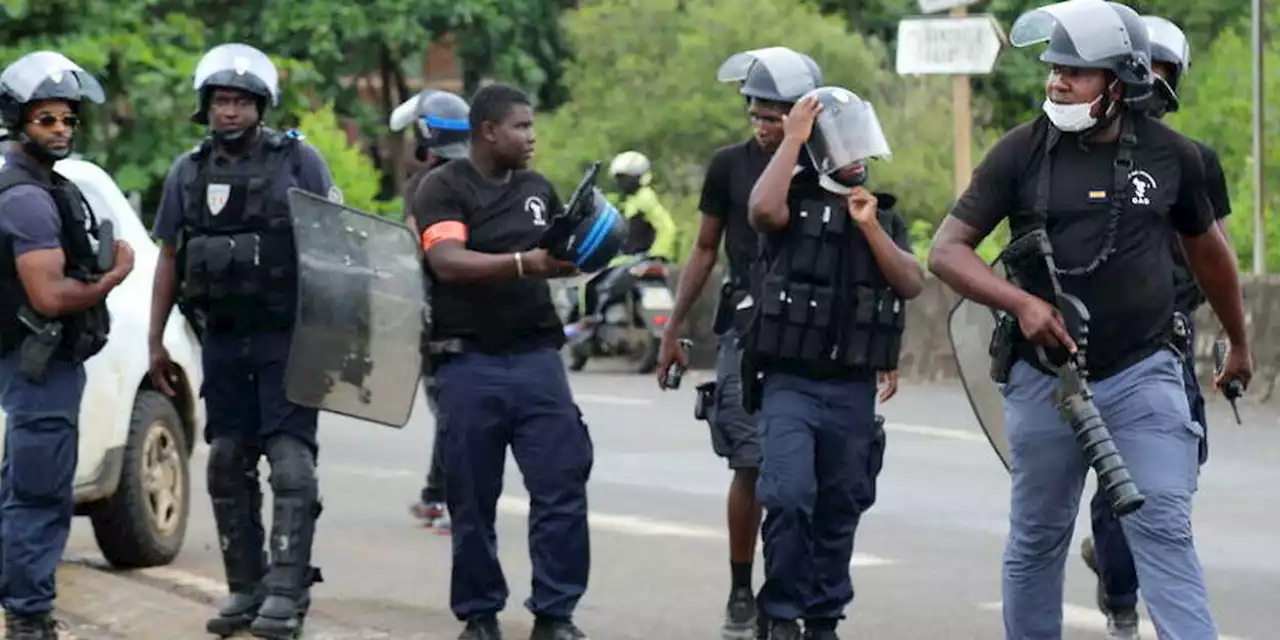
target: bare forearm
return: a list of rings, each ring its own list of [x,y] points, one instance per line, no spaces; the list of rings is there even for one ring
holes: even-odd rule
[[[963,297],[984,305],[1013,314],[1029,294],[1000,277],[967,245],[957,243],[935,244],[929,255],[929,268],[932,273]]]
[[[880,225],[877,219],[873,218],[860,226],[867,240],[874,258],[894,291],[907,300],[918,296],[923,289],[923,270],[915,256],[904,251],[893,242]]]
[[[675,306],[665,331],[678,333],[687,315],[688,311],[696,301],[703,289],[707,279],[717,260],[717,250],[713,248],[709,249],[705,247],[697,246],[689,257],[681,273],[677,289]]]
[[[1237,261],[1223,234],[1211,228],[1209,232],[1193,238],[1183,237],[1183,244],[1192,272],[1223,326],[1229,340],[1236,345],[1248,345],[1242,292],[1239,281]]]
[[[171,250],[164,248],[158,260],[154,278],[150,317],[149,340],[151,344],[158,344],[162,342],[164,333],[174,302],[176,290],[176,256]]]
[[[803,141],[793,138],[786,138],[776,151],[762,174],[753,187],[749,199],[749,219],[751,227],[762,234],[779,230],[786,226],[789,220],[787,197]]]
[[[443,282],[458,283],[489,283],[516,279],[521,276],[518,260],[513,253],[497,254],[490,254],[473,251],[458,247],[441,247],[428,253],[429,263],[437,278]]]
[[[119,282],[118,277],[107,275],[95,282],[84,282],[70,278],[64,278],[49,285],[52,289],[50,297],[55,301],[53,307],[42,309],[36,306],[33,299],[33,308],[39,313],[47,317],[56,317],[70,314],[86,310],[100,303]]]

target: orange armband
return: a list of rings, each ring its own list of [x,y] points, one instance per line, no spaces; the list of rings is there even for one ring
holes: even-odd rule
[[[456,221],[444,221],[433,224],[424,230],[421,236],[421,245],[424,252],[428,250],[440,242],[447,240],[455,240],[465,243],[468,229],[464,223]]]

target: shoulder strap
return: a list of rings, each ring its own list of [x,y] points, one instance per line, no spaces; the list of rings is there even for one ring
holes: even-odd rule
[[[0,194],[11,188],[25,184],[32,184],[48,190],[50,185],[41,182],[23,170],[15,167],[0,170]]]

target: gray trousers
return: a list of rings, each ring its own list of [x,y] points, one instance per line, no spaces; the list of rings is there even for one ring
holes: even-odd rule
[[[1198,487],[1199,453],[1204,431],[1191,417],[1183,384],[1182,364],[1174,353],[1164,349],[1121,372],[1091,385],[1096,403],[1135,482],[1147,498],[1143,508],[1119,520],[1131,548],[1149,612],[1161,640],[1216,640],[1217,634],[1210,611],[1202,569],[1194,547],[1191,524],[1192,497]],[[1003,593],[1006,640],[1060,640],[1062,636],[1062,611],[1065,565],[1088,468],[1070,427],[1061,420],[1050,396],[1058,381],[1020,361],[1015,365],[1005,386],[1005,422],[1012,453],[1012,488],[1010,530],[1003,559]]]

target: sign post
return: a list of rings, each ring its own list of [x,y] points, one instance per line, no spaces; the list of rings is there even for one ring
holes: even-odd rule
[[[1005,40],[998,21],[991,15],[969,15],[966,7],[977,0],[919,0],[920,9],[927,13],[945,10],[951,14],[947,17],[915,17],[900,21],[898,27],[896,65],[899,75],[951,75],[953,111],[955,193],[958,198],[967,187],[972,171],[972,124],[970,76],[990,74]]]

